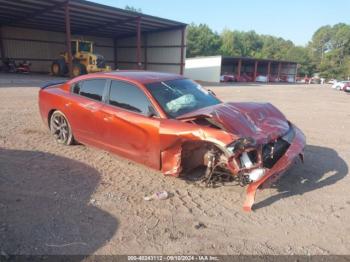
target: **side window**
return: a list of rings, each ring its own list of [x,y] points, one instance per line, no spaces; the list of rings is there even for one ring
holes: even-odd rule
[[[91,80],[86,80],[82,82],[79,87],[79,94],[88,98],[99,101],[102,101],[102,98],[106,82],[106,80],[104,79],[95,79]],[[73,93],[74,91],[74,86],[73,88]]]
[[[115,81],[113,80],[111,84],[110,95],[109,100],[109,104],[132,111],[146,115],[150,112],[155,112],[150,102],[142,90],[140,90],[137,86],[120,81]]]

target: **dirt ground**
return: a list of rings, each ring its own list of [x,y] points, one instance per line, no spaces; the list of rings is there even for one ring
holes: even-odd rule
[[[245,194],[244,189],[231,186],[209,189],[201,188],[182,180],[163,176],[157,172],[97,149],[80,145],[68,147],[56,144],[43,124],[39,115],[37,103],[38,85],[43,79],[34,79],[28,76],[19,78],[17,82],[6,81],[5,76],[0,76],[0,254],[350,254],[350,180],[349,176],[350,152],[350,95],[332,90],[328,86],[280,85],[256,85],[211,87],[223,101],[266,101],[275,105],[306,134],[308,144],[305,151],[305,163],[294,166],[278,183],[274,188],[258,191],[254,213],[246,213],[241,210]],[[158,190],[166,190],[173,194],[169,200],[145,202],[142,197]]]

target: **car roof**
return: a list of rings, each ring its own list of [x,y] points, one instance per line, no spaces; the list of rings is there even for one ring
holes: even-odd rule
[[[180,75],[171,73],[159,72],[146,71],[136,70],[116,70],[118,71],[113,71],[109,72],[99,73],[109,77],[117,78],[126,80],[130,80],[145,84],[164,81],[176,79],[183,79],[184,77]]]

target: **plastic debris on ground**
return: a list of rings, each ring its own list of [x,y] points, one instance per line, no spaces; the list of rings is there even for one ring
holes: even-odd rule
[[[170,194],[166,191],[161,191],[157,192],[149,196],[144,197],[144,200],[148,201],[157,200],[164,200],[168,199],[169,195]]]

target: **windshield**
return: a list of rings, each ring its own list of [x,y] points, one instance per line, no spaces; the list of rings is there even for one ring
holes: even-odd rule
[[[79,42],[79,48],[80,52],[92,52],[92,44],[89,42]]]
[[[191,80],[187,79],[179,79],[167,81],[148,84],[146,86],[149,91],[169,117],[174,118],[187,113],[206,107],[214,105],[221,103],[217,98],[209,93],[205,90],[198,84]]]

